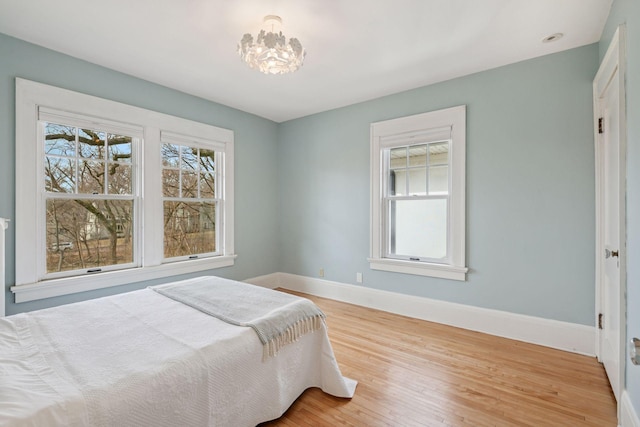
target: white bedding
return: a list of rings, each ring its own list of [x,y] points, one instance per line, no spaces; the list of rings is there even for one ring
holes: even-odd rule
[[[307,387],[318,387],[330,394],[341,397],[352,397],[357,382],[341,376],[324,327],[281,349],[277,356],[262,361],[262,345],[253,329],[231,325],[150,290],[146,289],[120,295],[0,318],[0,426],[251,426],[280,416]]]

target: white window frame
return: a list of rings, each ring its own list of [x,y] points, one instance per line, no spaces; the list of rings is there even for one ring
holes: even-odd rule
[[[370,256],[369,261],[371,269],[465,281],[468,269],[465,262],[466,225],[465,220],[466,120],[466,105],[373,123],[370,128],[371,194],[370,221]],[[385,210],[385,201],[387,180],[384,151],[394,147],[411,145],[413,140],[423,143],[442,141],[443,139],[450,140],[450,154],[449,167],[450,187],[448,215],[447,246],[447,258],[440,263],[391,258],[387,253],[386,231],[388,219]]]
[[[234,265],[236,256],[234,252],[234,136],[232,131],[76,92],[17,78],[16,85],[16,282],[11,288],[17,303],[201,271]],[[91,121],[92,116],[99,123],[111,122],[137,131],[141,141],[139,165],[143,168],[140,183],[141,202],[138,212],[143,224],[137,229],[139,246],[136,267],[120,270],[43,280],[41,268],[34,268],[35,264],[44,262],[44,222],[38,216],[43,202],[40,190],[43,182],[43,149],[38,146],[38,117],[41,110],[58,111],[63,115]],[[161,132],[183,135],[224,152],[224,202],[220,218],[222,222],[220,241],[222,245],[219,256],[205,257],[169,263],[163,259],[163,217],[162,213]]]

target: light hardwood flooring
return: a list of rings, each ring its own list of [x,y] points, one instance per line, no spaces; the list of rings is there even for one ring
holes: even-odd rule
[[[299,293],[312,300],[326,313],[330,339],[343,375],[359,381],[353,399],[334,398],[314,388],[304,392],[282,417],[263,426],[544,426],[616,426],[616,404],[603,368],[594,358],[415,319]]]

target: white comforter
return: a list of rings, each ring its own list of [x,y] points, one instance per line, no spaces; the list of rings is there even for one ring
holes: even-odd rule
[[[258,423],[279,417],[306,388],[317,387],[330,394],[341,397],[352,397],[356,382],[341,376],[324,327],[283,348],[275,357],[262,360],[262,346],[253,329],[231,325],[150,290],[146,289],[120,295],[0,318],[0,426],[254,426]]]

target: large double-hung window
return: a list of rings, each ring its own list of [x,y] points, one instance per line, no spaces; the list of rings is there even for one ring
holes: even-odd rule
[[[447,241],[448,218],[447,213],[449,202],[448,156],[450,142],[443,134],[442,141],[426,142],[413,142],[408,145],[395,146],[384,150],[384,173],[387,178],[384,200],[385,217],[387,223],[385,229],[386,236],[385,255],[390,258],[418,261],[445,262],[449,257]],[[421,137],[413,137],[419,141]]]
[[[42,167],[35,170],[28,168],[23,173],[36,173],[42,201],[39,205],[38,221],[44,221],[44,244],[39,247],[43,278],[65,277],[132,267],[136,266],[137,234],[133,231],[139,227],[139,219],[136,212],[139,208],[138,149],[142,135],[142,128],[109,122],[99,122],[79,115],[40,107],[38,113],[38,146],[32,146],[34,153],[41,153]]]
[[[228,130],[41,84],[18,79],[16,85],[16,285],[12,287],[17,302],[37,299],[233,265],[235,259],[233,240],[233,133]]]
[[[465,253],[465,188],[465,106],[443,110],[371,124],[371,177],[372,181],[371,232],[371,268],[390,271],[462,280],[466,278]]]
[[[201,144],[179,136],[162,133],[163,191],[164,243],[164,259],[180,260],[185,256],[192,259],[205,255],[218,255],[220,247],[216,225],[221,225],[217,215],[224,207],[224,200],[221,196],[223,192],[222,188],[217,188],[224,178],[223,169],[223,150],[216,151],[216,147],[209,144]]]

